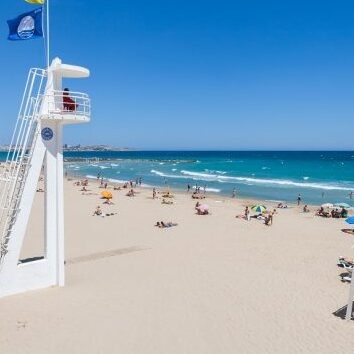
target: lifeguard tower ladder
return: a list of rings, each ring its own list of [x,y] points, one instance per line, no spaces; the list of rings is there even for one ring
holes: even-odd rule
[[[55,285],[64,286],[64,243],[63,176],[62,130],[64,124],[86,123],[90,121],[90,101],[87,94],[76,92],[70,92],[70,97],[75,103],[70,110],[65,110],[63,103],[62,78],[81,78],[89,76],[89,70],[78,66],[63,64],[59,58],[55,58],[47,70],[39,69],[30,69],[16,125],[5,163],[0,172],[0,297]],[[20,254],[40,174],[44,165],[45,196],[44,235],[44,257],[24,261],[20,261]]]

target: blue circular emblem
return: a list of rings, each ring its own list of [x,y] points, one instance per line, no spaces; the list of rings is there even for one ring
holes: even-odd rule
[[[53,135],[53,130],[51,129],[52,128],[46,127],[42,129],[41,134],[43,140],[48,141],[52,139],[54,134]]]
[[[31,38],[34,34],[35,28],[35,21],[33,17],[28,15],[22,18],[19,25],[18,24],[17,32],[18,36],[22,39],[27,39]]]

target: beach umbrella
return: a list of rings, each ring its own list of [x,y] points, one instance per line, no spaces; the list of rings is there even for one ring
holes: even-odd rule
[[[321,205],[323,208],[332,208],[333,206],[333,204],[331,203],[325,203]]]
[[[254,211],[257,212],[262,213],[267,209],[266,206],[262,205],[254,205],[250,208]]]
[[[335,207],[346,208],[350,208],[351,206],[349,204],[342,202],[340,203],[335,203],[334,205]]]
[[[108,199],[112,199],[113,197],[112,193],[109,191],[105,190],[101,192],[102,199],[103,198]]]
[[[352,216],[348,218],[345,220],[348,224],[354,224],[354,216]]]

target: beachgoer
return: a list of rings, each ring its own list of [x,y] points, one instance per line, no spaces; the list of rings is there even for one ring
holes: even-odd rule
[[[301,200],[301,196],[302,195],[298,194],[297,200],[297,204],[299,207]]]
[[[232,196],[230,197],[235,198],[236,196],[236,189],[234,188],[233,187]]]
[[[248,221],[250,221],[250,213],[249,208],[247,205],[244,211],[244,218]]]
[[[133,197],[135,196],[135,193],[133,189],[129,189],[131,190],[126,194],[126,196]]]
[[[153,188],[153,199],[157,198],[156,197],[156,188]]]
[[[190,184],[188,184],[187,187],[187,193],[189,193],[191,188]]]
[[[265,225],[270,226],[271,226],[273,222],[273,218],[272,214],[269,214],[265,219]]]
[[[100,207],[101,206],[97,206],[96,210],[94,211],[93,216],[95,215],[99,216],[102,215],[102,211]]]
[[[303,212],[306,213],[310,212],[310,211],[307,205],[306,204],[303,208]]]

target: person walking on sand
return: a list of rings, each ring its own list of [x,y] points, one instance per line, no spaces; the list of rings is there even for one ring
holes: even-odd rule
[[[297,204],[299,207],[301,200],[301,196],[302,195],[298,194],[297,200]]]
[[[249,208],[247,205],[244,211],[244,214],[245,220],[250,221],[250,213]]]
[[[187,189],[187,193],[189,193],[191,188],[190,184],[188,182]]]
[[[234,188],[233,187],[232,196],[230,197],[235,198],[236,196],[236,189]]]
[[[153,199],[157,198],[156,197],[156,188],[153,188]]]

